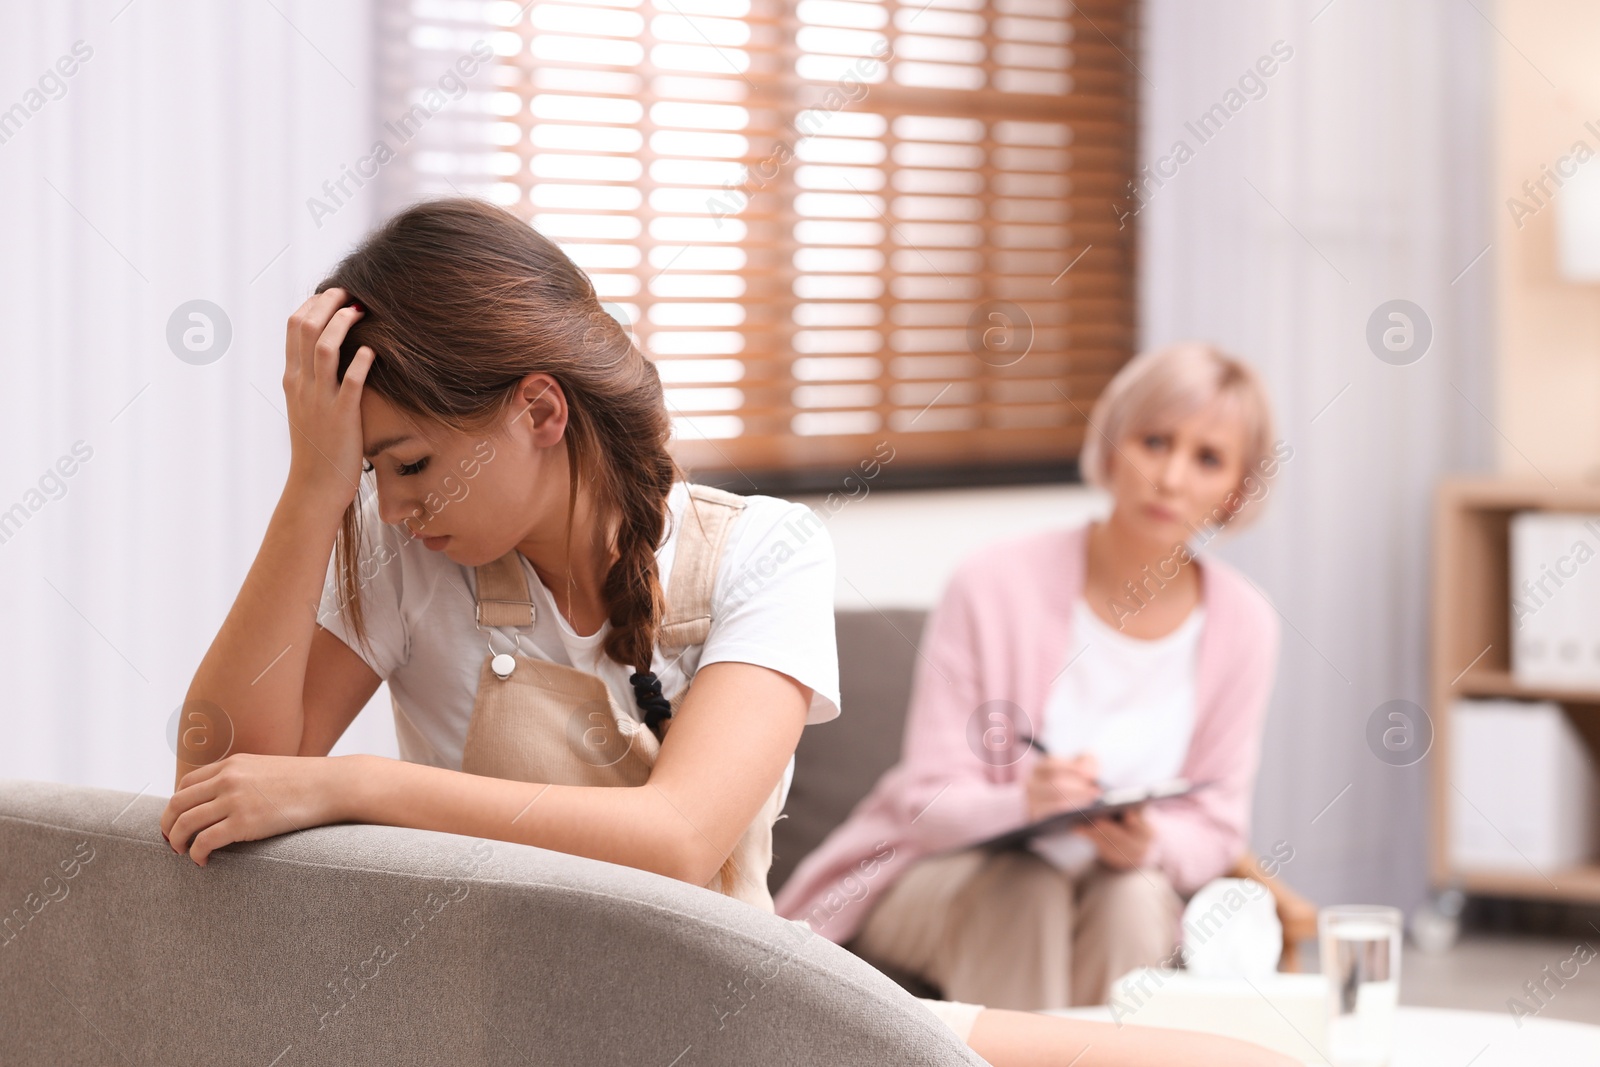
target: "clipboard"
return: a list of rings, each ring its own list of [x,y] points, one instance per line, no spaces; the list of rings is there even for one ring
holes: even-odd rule
[[[1192,783],[1183,777],[1147,785],[1108,790],[1095,802],[1084,807],[1060,812],[982,841],[970,847],[998,851],[1025,847],[1034,837],[1059,831],[1095,818],[1114,815],[1146,803],[1156,803],[1188,796],[1213,784],[1209,782]]]

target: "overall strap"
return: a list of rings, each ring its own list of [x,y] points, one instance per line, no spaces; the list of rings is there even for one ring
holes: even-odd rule
[[[476,584],[476,620],[478,626],[532,626],[535,619],[535,608],[517,550],[513,549],[493,562],[475,566]]]
[[[677,538],[675,557],[666,592],[666,606],[658,642],[663,651],[704,642],[710,631],[711,599],[719,562],[732,524],[747,503],[743,496],[710,486],[686,483],[690,497]],[[478,626],[533,626],[536,608],[516,548],[498,559],[475,567],[476,619]]]
[[[689,483],[690,504],[683,519],[683,527],[677,534],[674,560],[666,594],[666,608],[657,643],[663,652],[705,642],[710,630],[712,594],[719,563],[732,525],[747,503],[745,497],[710,486]]]

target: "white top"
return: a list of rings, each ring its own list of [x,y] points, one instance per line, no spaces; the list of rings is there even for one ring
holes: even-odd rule
[[[1047,697],[1041,741],[1051,755],[1071,757],[1088,750],[1098,758],[1101,784],[1108,789],[1153,784],[1179,775],[1194,726],[1198,646],[1204,618],[1203,606],[1197,605],[1173,631],[1157,639],[1134,638],[1103,621],[1081,596],[1075,603],[1068,666],[1054,682]],[[1066,832],[1034,840],[1033,849],[1063,869],[1077,873],[1095,858],[1094,843],[1081,835]]]
[[[588,671],[602,677],[619,705],[642,719],[628,676],[633,670],[603,655],[601,644],[612,628],[608,619],[595,634],[580,637],[562,615],[529,560],[519,552],[536,610],[533,627],[476,627],[475,617],[476,572],[411,538],[403,527],[385,524],[377,517],[375,493],[364,501],[361,599],[372,656],[367,658],[340,615],[336,563],[330,559],[318,621],[352,648],[389,685],[421,739],[421,748],[399,731],[401,759],[458,770],[481,667],[492,640],[495,653],[510,652]],[[834,628],[835,554],[825,524],[808,506],[769,496],[751,495],[731,526],[713,588],[713,619],[706,642],[681,649],[668,659],[657,649],[651,665],[668,700],[677,697],[700,667],[719,661],[748,662],[780,671],[814,690],[806,724],[826,721],[839,715],[839,680]],[[663,591],[669,583],[677,539],[689,499],[686,483],[677,482],[668,495],[670,515],[664,540],[656,553]],[[792,756],[784,780],[785,798],[793,770]]]

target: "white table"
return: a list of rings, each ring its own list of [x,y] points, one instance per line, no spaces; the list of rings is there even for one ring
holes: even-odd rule
[[[1600,1067],[1600,1026],[1539,1018],[1523,1018],[1520,1028],[1508,1012],[1492,1013],[1401,1006],[1397,1013],[1395,1054],[1390,1067],[1582,1067]],[[1113,1021],[1107,1008],[1073,1009],[1051,1013],[1101,1021]],[[1327,1062],[1307,1049],[1308,1062],[1325,1067]]]

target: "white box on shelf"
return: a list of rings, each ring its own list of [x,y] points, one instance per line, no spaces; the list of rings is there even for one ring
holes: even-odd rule
[[[1510,598],[1511,668],[1516,681],[1523,686],[1600,689],[1600,515],[1531,511],[1515,513],[1510,520]]]
[[[1595,857],[1596,770],[1585,742],[1559,704],[1551,701],[1457,700],[1451,708],[1449,831],[1451,863],[1456,870],[1512,869],[1526,874],[1530,865],[1540,873],[1581,864]]]

